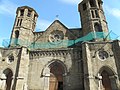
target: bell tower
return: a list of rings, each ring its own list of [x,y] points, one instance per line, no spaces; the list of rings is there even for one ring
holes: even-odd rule
[[[26,6],[21,6],[23,7],[18,7],[17,11],[16,12],[16,17],[12,32],[11,37],[10,46],[18,46],[16,45],[23,46],[28,46],[33,40],[33,33],[35,29],[36,23],[38,16],[38,15],[34,9],[30,7]]]
[[[83,36],[84,36],[91,32],[95,32],[93,33],[99,32],[108,33],[108,28],[106,19],[104,14],[103,7],[102,8],[103,1],[101,0],[84,0],[78,5],[78,9],[80,13],[81,19],[81,24],[83,32]]]

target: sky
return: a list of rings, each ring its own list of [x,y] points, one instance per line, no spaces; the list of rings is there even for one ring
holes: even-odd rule
[[[31,7],[34,8],[39,15],[39,17],[37,21],[36,31],[44,31],[55,19],[56,21],[56,15],[58,15],[58,19],[65,25],[69,28],[81,28],[81,24],[80,17],[78,10],[78,4],[82,1],[80,0],[0,0],[0,45],[1,47],[2,40],[5,39],[9,39],[11,35],[11,33],[13,26],[16,14],[16,11],[17,7],[23,6],[27,6],[26,5]],[[119,36],[120,34],[119,25],[120,27],[120,0],[103,0],[103,6],[106,18],[108,23],[109,31],[111,31],[115,33]]]

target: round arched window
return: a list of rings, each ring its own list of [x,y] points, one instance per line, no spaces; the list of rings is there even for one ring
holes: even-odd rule
[[[14,57],[15,56],[11,55],[9,56],[8,57],[8,62],[10,63],[14,61]]]
[[[109,56],[107,52],[103,50],[100,50],[98,53],[98,57],[102,60],[106,60]]]
[[[96,32],[102,32],[102,31],[101,27],[99,23],[95,23],[94,26]]]

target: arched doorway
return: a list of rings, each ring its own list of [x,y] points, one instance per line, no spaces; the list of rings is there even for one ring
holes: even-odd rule
[[[62,63],[57,62],[53,62],[55,63],[50,64],[49,69],[50,67],[50,72],[49,85],[49,90],[63,90],[63,74],[65,73],[64,68],[61,64]]]
[[[118,81],[119,81],[116,75],[117,75],[112,68],[105,66],[104,66],[100,69],[99,74],[101,78],[99,80],[100,85],[98,86],[100,86],[100,90],[118,90]]]
[[[107,73],[108,72],[104,70],[104,72],[103,70],[101,74],[102,78],[102,82],[103,90],[112,90],[111,82],[109,77],[111,76]]]
[[[13,74],[11,70],[8,68],[4,70],[3,73],[5,74],[6,78],[6,90],[11,90],[12,78]]]

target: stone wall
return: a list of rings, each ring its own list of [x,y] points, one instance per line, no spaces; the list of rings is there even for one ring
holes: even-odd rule
[[[27,84],[28,69],[29,59],[29,55],[27,53],[27,49],[22,47],[23,48],[14,48],[4,49],[6,48],[0,49],[1,56],[2,56],[0,60],[0,89],[5,90],[6,90],[5,88],[10,86],[5,86],[7,85],[7,81],[6,83],[8,77],[10,74],[11,71],[12,77],[10,77],[11,79],[11,89],[14,90],[23,90],[25,84]]]
[[[64,90],[79,90],[83,88],[82,77],[82,72],[81,67],[78,66],[78,63],[80,59],[79,53],[80,55],[80,51],[76,49],[77,50],[71,49],[60,49],[62,50],[58,49],[52,49],[54,50],[50,50],[32,51],[30,53],[30,58],[29,73],[28,82],[28,86],[30,90],[49,90],[49,82],[50,70],[49,66],[53,63],[56,62],[60,63],[64,66],[65,72],[63,76],[64,80],[63,82],[64,84]]]
[[[101,75],[102,71],[105,70],[109,73],[110,76],[113,76],[112,80],[113,79],[115,80],[114,84],[111,80],[112,89],[115,90],[113,89],[118,89],[119,87],[119,80],[118,75],[119,71],[117,70],[119,70],[117,66],[115,65],[119,63],[115,62],[118,60],[115,58],[116,54],[115,56],[116,51],[113,50],[113,42],[99,42],[93,43],[87,42],[89,43],[84,43],[83,46],[83,51],[84,51],[83,55],[84,65],[83,63],[84,69],[84,75],[85,79],[84,77],[85,90],[98,90],[100,88],[99,83],[99,75]],[[106,52],[106,56],[105,56],[101,58],[101,55],[99,54],[101,50],[105,51]],[[117,86],[114,85],[116,84]]]

